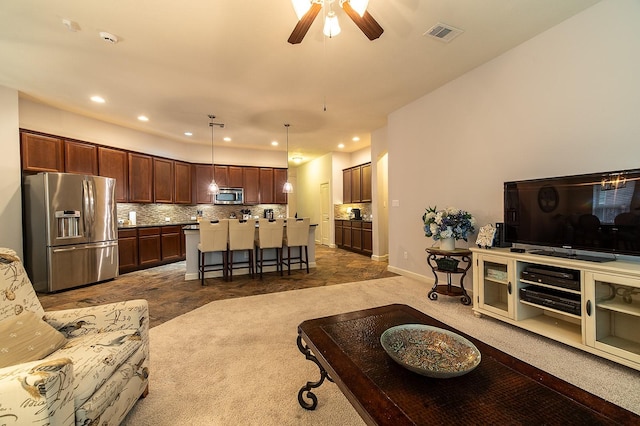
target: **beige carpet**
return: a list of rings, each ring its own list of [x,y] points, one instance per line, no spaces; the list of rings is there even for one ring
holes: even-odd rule
[[[299,352],[296,345],[297,325],[303,320],[394,303],[408,304],[468,334],[630,410],[640,414],[640,398],[638,372],[488,318],[474,318],[470,307],[461,305],[458,298],[441,297],[436,302],[426,299],[427,285],[405,277],[394,277],[381,279],[212,302],[200,308],[151,329],[151,363],[150,392],[147,398],[138,402],[123,424],[132,425],[362,425],[362,421],[334,383],[326,382],[315,391],[320,403],[315,411],[304,410],[297,403],[297,391],[309,380],[318,380],[318,369]]]

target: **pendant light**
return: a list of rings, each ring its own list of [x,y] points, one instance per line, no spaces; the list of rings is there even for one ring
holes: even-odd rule
[[[286,180],[283,186],[283,193],[288,194],[293,193],[293,188],[292,184],[288,181],[288,165],[289,159],[288,154],[289,134],[289,130],[290,124],[286,123],[284,125],[286,129],[286,162],[287,166],[286,173]]]
[[[219,193],[219,187],[215,181],[214,160],[214,125],[220,125],[222,128],[224,125],[214,123],[215,116],[211,114],[207,115],[211,121],[209,125],[211,128],[211,152],[212,174],[212,178],[211,182],[208,187],[208,193],[214,195]]]

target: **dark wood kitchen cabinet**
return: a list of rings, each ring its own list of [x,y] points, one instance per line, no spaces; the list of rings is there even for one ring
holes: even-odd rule
[[[116,179],[115,196],[117,202],[123,203],[128,202],[128,167],[127,152],[120,150],[103,147],[98,147],[98,174],[101,176],[108,177]]]
[[[274,173],[273,168],[259,168],[259,199],[261,204],[274,204],[275,200],[274,195]]]
[[[154,203],[173,203],[174,199],[174,161],[160,158],[153,157],[153,182]]]
[[[352,203],[351,183],[352,177],[352,169],[343,169],[343,203],[348,204]]]
[[[228,166],[228,187],[233,188],[243,188],[244,186],[243,167],[239,166]]]
[[[228,182],[229,180],[228,166],[224,165],[214,165],[214,177],[217,184],[220,188],[226,188],[230,187]]]
[[[361,165],[361,202],[372,202],[372,170],[371,163]]]
[[[64,172],[64,154],[63,139],[23,132],[21,134],[21,145],[22,167],[23,171],[36,172]]]
[[[161,261],[176,261],[181,259],[181,226],[178,225],[161,226]]]
[[[213,204],[213,195],[208,192],[208,187],[211,182],[213,175],[211,165],[195,164],[193,167],[195,202],[197,204]]]
[[[129,187],[129,202],[136,203],[153,203],[153,156],[130,152],[128,153]]]
[[[335,220],[335,243],[337,247],[355,252],[361,254],[370,255],[373,253],[372,246],[373,242],[372,235],[372,223],[370,222],[347,220]]]
[[[260,192],[260,172],[258,167],[243,167],[244,194],[245,200],[245,204],[259,204],[260,200],[259,198]]]
[[[177,204],[192,204],[192,179],[191,164],[182,162],[176,161],[174,163],[174,202]]]
[[[343,170],[343,203],[346,204],[354,203],[371,202],[372,198],[372,174],[371,163],[364,164]]]
[[[160,263],[162,258],[160,227],[147,227],[143,228],[138,228],[139,266],[151,266]]]
[[[98,165],[97,146],[92,144],[84,143],[75,141],[65,140],[64,143],[64,152],[65,172],[78,174],[97,175],[98,173]]]
[[[287,180],[288,169],[274,169],[274,204],[287,204],[288,200],[288,194],[283,193],[283,189],[284,185]]]
[[[137,269],[139,265],[138,260],[138,242],[137,229],[122,229],[118,230],[118,245],[119,267],[119,273],[124,273],[133,271]]]

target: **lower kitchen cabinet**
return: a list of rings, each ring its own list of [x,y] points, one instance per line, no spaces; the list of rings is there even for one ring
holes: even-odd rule
[[[163,226],[161,230],[161,257],[162,261],[170,261],[174,260],[177,261],[181,259],[181,243],[180,238],[181,230],[181,226],[176,225],[174,226]]]
[[[156,266],[163,264],[184,260],[186,256],[185,238],[181,225],[167,225],[165,226],[157,226],[121,229],[118,230],[119,263],[119,272],[124,273]]]
[[[370,222],[346,220],[335,220],[335,244],[340,248],[356,252],[361,254],[370,255],[373,253],[372,246],[373,241],[372,234],[372,223]]]
[[[138,228],[138,235],[139,257],[139,266],[150,265],[157,265],[161,260],[161,248],[160,227],[150,227],[148,228]]]
[[[138,242],[137,229],[120,229],[118,232],[118,244],[119,266],[119,273],[123,273],[132,271],[138,269]]]

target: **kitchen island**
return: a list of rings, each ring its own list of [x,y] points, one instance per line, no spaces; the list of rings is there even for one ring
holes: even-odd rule
[[[183,227],[183,231],[185,235],[186,265],[185,280],[192,280],[199,279],[198,266],[198,260],[199,256],[198,249],[198,244],[200,241],[199,228],[199,224],[191,224]],[[309,268],[316,267],[315,256],[315,231],[317,224],[311,224],[309,228],[308,251]],[[222,263],[221,254],[217,252],[205,254],[205,263]],[[222,271],[211,271],[205,273],[205,278],[218,277],[222,277]],[[265,249],[264,257],[267,259],[275,258],[275,249]],[[249,273],[248,267],[234,270],[234,275],[245,275]],[[246,252],[241,253],[236,253],[236,256],[243,256],[237,262],[248,262],[248,256]],[[299,255],[299,247],[291,248],[291,256],[295,257]],[[265,266],[264,272],[275,271],[277,266]],[[256,238],[258,231],[258,225],[256,225]]]

